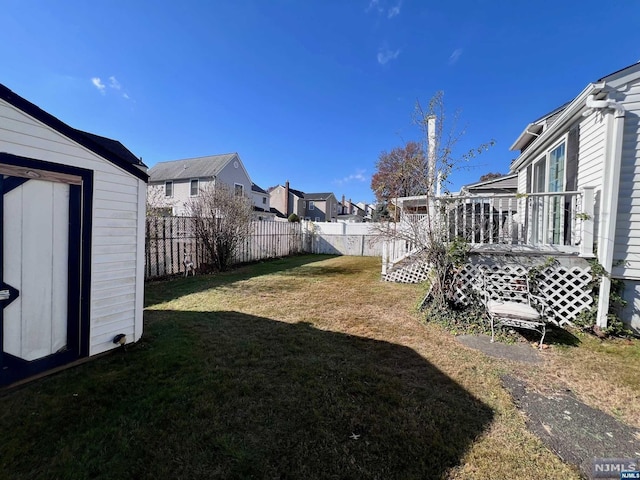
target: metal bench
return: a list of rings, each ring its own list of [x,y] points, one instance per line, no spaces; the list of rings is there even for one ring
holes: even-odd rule
[[[490,320],[492,333],[491,341],[494,342],[496,326],[505,326],[532,330],[541,333],[539,348],[542,348],[543,343],[546,332],[546,313],[548,308],[544,299],[531,293],[529,280],[527,276],[515,276],[511,273],[493,272],[486,272],[483,278],[483,286],[484,302],[487,314]]]

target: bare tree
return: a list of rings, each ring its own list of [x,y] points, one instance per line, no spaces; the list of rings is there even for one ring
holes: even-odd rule
[[[395,199],[396,206],[404,209],[403,213],[407,213],[399,224],[382,224],[381,233],[388,239],[402,242],[410,246],[412,256],[428,265],[430,270],[429,282],[430,294],[436,308],[444,306],[449,296],[453,269],[466,257],[467,249],[465,242],[458,239],[451,241],[445,223],[440,221],[446,205],[437,201],[441,191],[448,195],[448,186],[451,173],[460,169],[468,168],[468,162],[495,144],[492,140],[466,152],[458,153],[455,147],[465,131],[457,127],[459,112],[455,112],[451,118],[447,118],[444,102],[444,93],[440,91],[433,96],[425,108],[417,101],[413,120],[420,130],[422,158],[426,158],[424,170],[420,172],[415,172],[413,182],[417,190],[424,192],[423,198],[419,205],[415,203],[408,209]]]
[[[193,226],[197,239],[201,242],[214,269],[218,271],[224,271],[229,267],[238,248],[248,235],[253,213],[253,205],[251,199],[243,195],[236,195],[234,190],[222,183],[201,188],[199,194],[187,203],[186,208],[189,215],[193,220]]]
[[[146,217],[152,217],[171,216],[173,208],[176,202],[172,198],[165,195],[164,185],[148,185],[146,193]]]

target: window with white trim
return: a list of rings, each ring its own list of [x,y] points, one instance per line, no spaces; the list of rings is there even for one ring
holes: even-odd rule
[[[166,181],[164,186],[165,192],[165,197],[172,197],[173,195],[173,182],[171,181]]]
[[[315,206],[314,201],[309,201],[308,204],[308,209],[310,210],[314,210],[315,208]]]
[[[191,179],[190,184],[190,196],[197,196],[199,193],[199,180],[197,179]]]
[[[243,196],[244,194],[244,185],[242,184],[237,184],[237,182],[234,186],[234,191],[236,196]]]
[[[532,238],[534,242],[541,243],[560,244],[564,242],[565,230],[565,200],[564,195],[552,196],[537,196],[532,198]],[[533,173],[531,181],[531,193],[546,193],[565,192],[566,141],[564,140],[548,151],[533,164]]]

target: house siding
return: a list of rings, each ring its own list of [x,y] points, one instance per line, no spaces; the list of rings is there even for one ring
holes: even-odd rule
[[[217,181],[222,182],[226,184],[233,189],[235,184],[242,184],[244,189],[244,194],[249,197],[251,197],[251,180],[242,165],[237,155],[233,160],[228,163],[221,171],[217,177]],[[233,166],[237,162],[238,168]]]
[[[270,202],[271,207],[276,209],[284,215],[288,214],[287,213],[284,186],[278,186],[269,192]]]
[[[144,216],[144,203],[142,181],[0,99],[0,150],[12,154],[43,161],[87,169],[94,171],[94,193],[92,209],[92,236],[90,330],[89,356],[115,348],[112,339],[118,333],[125,333],[129,341],[139,338],[141,330],[134,331],[136,320],[141,318],[142,297],[141,278],[144,243],[134,241],[145,236],[139,229]]]
[[[605,149],[605,132],[606,134],[605,122],[601,114],[592,114],[579,123],[579,144],[578,155],[579,163],[577,183],[577,188],[580,189],[584,187],[594,187],[597,193],[602,189],[602,184]]]
[[[239,158],[236,154],[218,174],[215,178],[209,177],[193,177],[185,179],[168,179],[165,181],[155,181],[149,183],[149,189],[159,189],[159,193],[152,196],[161,206],[171,206],[173,215],[178,216],[183,216],[188,215],[188,210],[187,206],[193,197],[191,195],[191,181],[197,179],[199,182],[199,189],[203,189],[217,182],[221,182],[228,185],[233,190],[235,183],[243,185],[245,195],[251,198],[251,181]],[[166,181],[173,182],[172,197],[164,197],[164,190]],[[238,165],[237,169],[233,166],[236,161]]]
[[[626,110],[624,126],[618,205],[616,223],[616,232],[614,252],[614,266],[612,274],[617,277],[632,280],[640,280],[640,151],[638,143],[640,131],[640,81],[635,83],[617,94],[617,100],[623,104]]]

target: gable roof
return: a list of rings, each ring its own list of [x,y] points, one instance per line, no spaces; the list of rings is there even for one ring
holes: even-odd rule
[[[614,89],[631,80],[637,79],[640,75],[640,61],[611,73],[586,86],[580,94],[569,102],[557,108],[545,116],[533,123],[529,124],[510,148],[510,150],[521,150],[520,156],[514,160],[511,166],[512,171],[522,164],[522,160],[531,149],[541,144],[540,137],[548,137],[550,132],[561,127],[566,122],[586,107],[585,102],[588,95],[599,95],[606,96],[607,90]],[[547,120],[546,128],[542,128],[540,120]],[[529,130],[532,125],[538,125],[536,130]],[[526,145],[526,149],[522,148]]]
[[[330,192],[326,193],[310,193],[304,194],[304,199],[306,200],[319,201],[323,201],[327,200],[330,196],[334,196],[334,198],[335,198],[334,194]]]
[[[160,162],[153,166],[149,171],[149,181],[156,182],[154,181],[177,180],[195,178],[215,177],[235,158],[240,164],[241,162],[237,153],[228,153],[194,158]]]
[[[473,192],[477,192],[501,190],[506,192],[517,191],[517,173],[512,173],[497,178],[466,185],[461,187],[461,191]]]
[[[89,150],[143,181],[148,181],[148,175],[146,171],[146,165],[120,142],[73,128],[15,93],[0,83],[0,98],[16,108]]]

